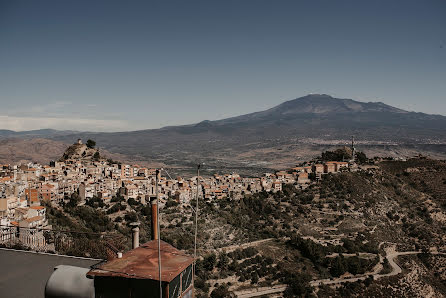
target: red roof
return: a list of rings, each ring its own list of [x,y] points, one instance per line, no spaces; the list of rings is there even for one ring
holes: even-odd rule
[[[36,217],[32,217],[24,220],[27,221],[29,223],[37,221],[43,219],[43,217],[39,216],[34,216]]]
[[[158,253],[158,240],[152,240],[142,245],[123,254],[122,258],[111,260],[95,269],[90,270],[86,276],[98,276],[119,277],[141,279],[159,280]],[[164,241],[160,241],[162,273],[161,276],[162,281],[170,282],[190,265],[192,264],[194,259],[190,256],[172,246]]]

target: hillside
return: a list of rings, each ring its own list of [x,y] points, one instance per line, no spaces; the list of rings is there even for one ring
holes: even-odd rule
[[[197,297],[220,297],[214,291],[241,293],[248,294],[274,287],[284,293],[284,297],[311,297],[312,293],[322,297],[442,297],[446,294],[444,281],[446,277],[446,249],[445,242],[446,205],[443,197],[446,183],[446,162],[421,158],[402,162],[388,161],[372,166],[361,166],[359,171],[324,175],[323,179],[303,189],[291,184],[285,184],[281,192],[262,192],[246,195],[240,200],[228,198],[204,200],[199,201],[200,216],[199,220],[197,273],[195,283]],[[86,231],[97,231],[115,230],[126,235],[130,233],[128,223],[137,220],[141,222],[141,239],[150,238],[150,205],[117,197],[113,201],[96,205],[93,199],[85,205],[79,206],[66,205],[60,211],[48,206],[48,213],[53,226],[63,229],[76,227]],[[193,214],[189,204],[171,200],[161,210],[161,235],[165,241],[192,254],[194,245],[194,227]]]
[[[403,292],[405,297],[443,297],[446,290],[444,283],[446,258],[444,237],[445,207],[444,200],[437,196],[444,184],[446,166],[444,162],[424,159],[413,159],[406,162],[386,162],[369,169],[364,168],[358,172],[327,175],[320,183],[303,190],[287,185],[281,193],[272,194],[260,193],[246,197],[239,201],[221,200],[204,203],[199,207],[202,219],[199,247],[203,250],[204,261],[198,264],[198,287],[205,297],[220,285],[239,294],[247,288],[264,288],[289,284],[284,297],[302,297],[316,289],[319,297],[400,297]],[[175,225],[175,221],[185,216],[171,207],[165,214],[166,227],[162,232],[169,241],[186,249],[192,247],[193,231],[190,227],[192,223],[185,219],[183,225]],[[212,251],[217,259],[213,263]],[[216,252],[218,247],[226,247]]]
[[[0,139],[0,164],[17,164],[31,162],[35,162],[43,164],[47,164],[53,160],[58,160],[64,157],[67,152],[68,154],[67,158],[76,157],[78,152],[82,156],[83,151],[86,158],[92,158],[96,150],[81,150],[86,148],[85,144],[80,148],[76,148],[79,146],[73,145],[69,146],[64,142],[41,138],[10,138],[8,139]],[[116,160],[120,160],[124,162],[133,162],[148,165],[155,165],[160,166],[160,164],[143,161],[121,154],[112,153],[99,147],[99,151],[102,157]],[[75,148],[75,151],[70,154],[70,148]]]
[[[348,143],[353,134],[364,150],[376,155],[397,154],[406,154],[410,156],[419,152],[424,152],[436,157],[444,157],[446,138],[446,117],[437,115],[409,112],[378,102],[361,102],[348,99],[340,99],[325,95],[309,95],[285,102],[268,110],[216,121],[204,121],[191,125],[166,127],[159,129],[114,133],[86,133],[52,137],[53,139],[65,141],[74,139],[78,137],[94,139],[108,150],[124,154],[139,155],[152,160],[162,161],[174,167],[188,167],[200,160],[209,164],[214,168],[251,171],[255,169],[275,168],[277,164],[289,166],[297,160],[307,159],[332,146]]]
[[[36,162],[46,164],[51,160],[56,160],[62,155],[67,146],[65,143],[57,141],[39,138],[25,139],[13,138],[15,139],[0,139],[0,163],[7,164],[17,164],[23,162]]]
[[[65,135],[69,134],[78,133],[75,131],[63,131],[52,129],[42,129],[26,131],[16,131],[0,129],[0,138],[9,138],[13,137],[30,138],[42,138],[52,136]]]
[[[412,156],[421,152],[435,157],[446,158],[446,117],[405,111],[379,102],[361,102],[350,99],[334,98],[328,95],[313,94],[288,101],[267,110],[225,119],[213,121],[206,120],[196,124],[155,129],[115,133],[41,132],[47,134],[45,138],[69,143],[78,138],[95,140],[108,151],[164,163],[175,168],[189,168],[198,161],[205,162],[212,168],[218,170],[235,170],[246,174],[293,165],[296,161],[308,159],[327,149],[348,143],[353,134],[361,148],[366,154],[373,155]],[[26,138],[37,133],[21,132]]]

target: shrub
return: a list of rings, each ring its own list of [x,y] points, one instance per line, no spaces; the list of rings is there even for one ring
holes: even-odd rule
[[[92,149],[93,148],[96,146],[96,142],[90,139],[88,139],[86,143],[86,145],[87,147]]]

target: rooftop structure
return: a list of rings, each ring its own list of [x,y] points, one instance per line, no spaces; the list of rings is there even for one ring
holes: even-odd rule
[[[109,276],[130,278],[139,279],[148,279],[159,280],[158,275],[158,253],[157,240],[152,240],[142,245],[123,254],[122,258],[116,258],[91,270],[87,275],[92,277],[95,276]],[[193,263],[193,258],[165,242],[161,240],[162,282],[169,282],[171,281]]]
[[[93,265],[101,261],[97,259],[82,258],[49,254],[45,254],[0,248],[0,263],[4,269],[0,273],[0,287],[1,297],[17,297],[44,298],[45,285],[48,279],[54,271],[54,267],[61,265],[66,265],[75,266],[88,269]]]
[[[130,291],[136,295],[146,293],[147,297],[159,297],[158,240],[152,240],[126,253],[120,258],[114,259],[96,267],[88,272],[87,276],[95,279],[95,292],[97,297],[128,297],[127,294]],[[193,275],[192,271],[193,257],[187,255],[165,242],[161,240],[161,262],[162,266],[161,273],[163,297],[192,297],[193,287],[192,285]]]

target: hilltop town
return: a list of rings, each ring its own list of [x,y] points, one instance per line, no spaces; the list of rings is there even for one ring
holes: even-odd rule
[[[3,165],[0,172],[0,186],[1,246],[15,237],[20,237],[21,248],[91,257],[99,254],[97,244],[109,234],[122,235],[122,239],[113,238],[106,246],[122,251],[128,250],[133,222],[140,222],[142,242],[150,239],[151,201],[156,195],[156,181],[158,177],[161,238],[177,248],[192,253],[194,245],[194,211],[198,185],[199,208],[198,231],[198,258],[194,283],[197,297],[246,297],[269,296],[273,297],[320,296],[395,296],[401,289],[415,297],[441,297],[446,291],[441,282],[445,278],[446,258],[445,235],[446,211],[443,197],[446,190],[446,162],[419,156],[410,159],[380,158],[369,159],[353,146],[325,152],[311,160],[274,173],[265,173],[259,177],[244,177],[235,173],[215,174],[208,176],[170,177],[169,171],[121,163],[102,156],[94,141],[78,141],[66,149],[60,159],[47,165],[33,164]],[[58,233],[80,232],[75,241],[60,243]],[[20,236],[14,236],[20,228]],[[82,247],[73,247],[80,242]]]
[[[146,203],[150,197],[155,195],[155,180],[156,170],[135,165],[124,164],[110,159],[101,158],[99,150],[95,149],[95,142],[90,140],[84,145],[80,139],[74,144],[69,146],[61,158],[57,161],[53,161],[48,165],[30,163],[17,165],[2,165],[0,175],[0,207],[1,225],[18,225],[22,227],[47,227],[49,224],[46,218],[44,205],[49,204],[54,207],[62,207],[70,201],[74,194],[79,200],[78,205],[83,205],[92,200],[97,200],[112,208],[113,198],[119,197],[123,199],[123,204],[130,202]],[[229,198],[234,199],[240,199],[247,195],[263,192],[280,192],[284,184],[296,184],[301,188],[306,188],[312,181],[319,180],[323,174],[342,172],[349,169],[349,163],[345,161],[328,161],[321,163],[310,163],[274,173],[266,173],[261,177],[242,177],[236,173],[228,174],[215,174],[210,177],[198,177],[200,197],[206,200]],[[197,176],[186,179],[180,177],[172,178],[166,170],[159,180],[159,190],[161,205],[165,205],[170,198],[178,203],[189,203],[197,194]]]

